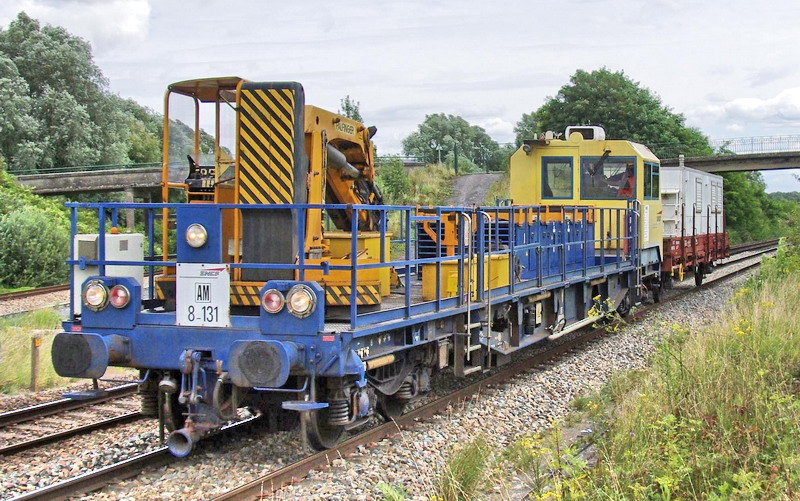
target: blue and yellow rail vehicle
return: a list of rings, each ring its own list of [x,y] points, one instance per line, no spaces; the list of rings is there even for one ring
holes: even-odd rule
[[[451,369],[459,377],[507,362],[511,353],[537,342],[558,337],[597,320],[603,308],[624,308],[640,299],[659,237],[642,214],[645,205],[654,217],[658,207],[649,204],[644,172],[657,176],[657,163],[647,149],[633,143],[583,140],[573,133],[566,141],[543,139],[524,145],[511,160],[514,204],[492,207],[417,207],[385,205],[374,183],[373,128],[305,104],[303,89],[298,83],[256,83],[232,77],[181,82],[169,86],[165,100],[163,203],[71,203],[74,232],[80,210],[97,214],[98,234],[76,235],[70,261],[78,287],[73,299],[72,315],[54,341],[53,360],[57,373],[71,377],[102,378],[109,366],[140,368],[144,408],[157,413],[171,433],[167,442],[174,455],[187,455],[198,438],[234,418],[241,406],[257,410],[276,428],[298,421],[309,444],[319,450],[333,445],[344,431],[365,423],[374,413],[389,418],[429,387],[431,372]],[[139,255],[119,257],[126,237],[115,229],[119,211],[135,211],[147,231]],[[150,270],[147,281],[129,269]],[[587,174],[578,171],[585,161]]]

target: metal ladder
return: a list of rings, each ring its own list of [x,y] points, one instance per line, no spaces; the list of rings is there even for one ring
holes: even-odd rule
[[[471,246],[473,221],[469,214],[460,213],[465,223],[465,234],[467,238],[465,245],[467,252],[467,297],[466,302],[467,310],[465,323],[456,327],[454,334],[454,373],[456,377],[463,377],[476,372],[489,370],[491,363],[490,345],[491,337],[491,264],[492,232],[491,219],[487,213],[479,210],[480,217],[486,217],[489,222],[489,232],[486,276],[486,280],[489,285],[485,294],[486,321],[472,322],[472,296],[474,284],[472,269],[472,253]],[[486,345],[480,343],[472,344],[472,332],[480,327],[483,333]],[[473,356],[475,351],[480,352]]]

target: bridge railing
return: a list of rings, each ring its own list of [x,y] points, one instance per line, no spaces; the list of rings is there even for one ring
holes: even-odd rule
[[[137,163],[115,164],[90,165],[72,166],[66,166],[36,169],[35,171],[21,172],[11,172],[16,175],[35,175],[42,174],[67,173],[101,171],[112,170],[134,169],[161,168],[161,162],[151,162],[149,163]]]
[[[796,151],[800,151],[800,135],[780,135],[776,136],[762,136],[719,139],[710,139],[709,143],[715,155],[763,154]],[[697,151],[697,146],[681,144],[661,144],[648,144],[648,147],[660,158],[676,158],[680,155],[693,156],[693,151]],[[695,155],[699,157],[708,155]]]

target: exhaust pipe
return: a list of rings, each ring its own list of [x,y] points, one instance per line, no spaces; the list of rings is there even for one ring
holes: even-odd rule
[[[187,428],[183,428],[172,432],[168,438],[166,445],[171,454],[177,457],[186,457],[192,450],[194,445],[200,437],[199,434],[192,430]]]

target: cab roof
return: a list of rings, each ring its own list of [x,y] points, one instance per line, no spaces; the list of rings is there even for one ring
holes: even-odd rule
[[[196,98],[202,102],[214,102],[218,101],[219,91],[223,90],[234,91],[239,83],[245,80],[235,76],[229,77],[221,77],[200,79],[188,80],[171,84],[168,88],[169,91],[185,95]]]

